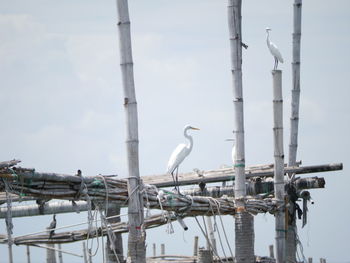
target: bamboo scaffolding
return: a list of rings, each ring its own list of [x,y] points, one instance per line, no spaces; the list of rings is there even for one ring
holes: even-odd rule
[[[34,204],[30,205],[20,205],[12,207],[12,217],[16,217],[33,216],[45,214],[53,214],[66,213],[80,211],[86,211],[90,208],[86,201],[76,201],[74,206],[71,201],[52,201],[45,204],[43,211],[39,211],[38,205]],[[219,187],[221,186],[216,186],[212,187],[208,187],[203,189],[197,188],[182,190],[182,194],[193,196],[206,196],[215,198],[219,198],[223,196],[234,197],[234,188],[231,186]],[[259,195],[272,197],[274,193],[274,185],[270,178],[263,179],[257,178],[253,181],[248,181],[246,184],[246,191],[249,196],[254,196]],[[325,184],[325,181],[323,177],[312,177],[308,178],[297,178],[291,182],[285,181],[286,185],[290,184],[299,191],[307,189],[324,188]],[[149,196],[155,196],[155,190],[158,196],[159,190],[158,191],[154,188],[150,187],[146,187],[143,195],[145,205]],[[96,201],[100,209],[105,209],[106,204],[108,208],[115,206],[114,198],[112,202]],[[7,208],[3,207],[0,207],[0,218],[6,218]],[[114,191],[112,186],[110,186],[102,190],[106,191],[105,195],[109,197],[112,192]],[[127,200],[119,204],[122,206],[127,206]],[[147,189],[151,189],[148,192]],[[38,197],[44,197],[43,195]]]
[[[0,177],[18,185],[23,185],[22,191],[13,191],[17,196],[18,199],[23,198],[23,200],[33,200],[34,192],[41,196],[46,194],[50,198],[54,198],[74,200],[82,198],[81,193],[86,188],[93,190],[94,188],[96,196],[105,196],[102,192],[98,193],[104,186],[106,180],[107,187],[115,188],[110,195],[117,194],[121,196],[127,196],[126,185],[127,183],[125,179],[120,179],[115,176],[102,176],[80,177],[72,175],[53,173],[40,173],[32,169],[17,167],[10,169],[0,169]],[[225,168],[223,169],[204,171],[199,171],[188,173],[179,174],[179,185],[187,185],[203,183],[210,183],[226,181],[231,181],[235,179],[234,168]],[[334,171],[343,170],[343,163],[335,163],[333,164],[325,164],[308,166],[284,167],[284,174],[292,173],[297,174],[305,174]],[[246,178],[261,177],[273,177],[274,169],[273,165],[262,165],[245,169]],[[141,177],[144,183],[158,187],[169,187],[174,186],[173,182],[169,175],[153,175]],[[25,191],[25,186],[31,186],[33,189],[32,196],[27,196]],[[0,203],[6,202],[4,198],[6,194],[0,192]],[[4,185],[0,180],[0,191],[5,191]],[[43,187],[50,190],[45,191],[41,190]]]
[[[145,229],[157,227],[166,224],[170,221],[178,220],[177,219],[179,213],[183,217],[191,217],[201,215],[211,216],[214,215],[234,215],[236,212],[234,199],[224,198],[215,199],[208,197],[192,197],[186,200],[188,202],[181,202],[179,198],[185,199],[182,197],[175,198],[174,194],[170,194],[167,201],[162,201],[162,208],[165,210],[169,210],[170,212],[166,212],[146,218],[143,226]],[[28,245],[48,243],[48,244],[63,243],[69,243],[79,241],[86,240],[88,236],[91,238],[107,235],[107,229],[104,227],[100,227],[96,228],[64,232],[58,232],[56,228],[55,234],[51,236],[44,231],[45,234],[30,234],[12,238],[15,245]],[[253,214],[260,213],[275,213],[278,208],[273,198],[263,199],[245,199],[245,207],[248,212]],[[111,223],[110,227],[114,233],[125,233],[129,231],[128,222],[120,222],[118,223]],[[0,235],[0,243],[7,243],[7,235]],[[173,210],[177,212],[171,212]]]

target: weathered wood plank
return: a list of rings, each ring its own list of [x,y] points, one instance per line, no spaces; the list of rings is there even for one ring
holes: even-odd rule
[[[232,181],[235,177],[234,168],[226,168],[222,169],[205,171],[200,171],[178,174],[179,181],[179,185],[186,185],[197,184],[201,182],[208,183],[220,182],[227,181]],[[343,169],[343,163],[336,163],[334,164],[314,165],[310,166],[290,167],[285,167],[284,174],[290,173],[301,174],[305,174],[323,172],[335,171]],[[174,185],[172,180],[171,175],[165,174],[160,175],[150,175],[141,177],[144,183],[157,186],[158,187],[170,187]],[[248,167],[245,171],[246,175],[246,178],[259,177],[273,177],[274,171],[273,165],[266,168],[259,169],[255,167],[253,169]]]

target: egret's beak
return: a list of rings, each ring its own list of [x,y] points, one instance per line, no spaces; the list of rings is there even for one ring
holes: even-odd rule
[[[229,138],[224,141],[235,141],[235,139],[231,138]]]
[[[201,130],[199,128],[191,127],[191,129],[196,130]]]

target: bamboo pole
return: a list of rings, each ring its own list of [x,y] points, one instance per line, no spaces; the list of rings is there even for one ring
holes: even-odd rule
[[[235,217],[235,254],[237,263],[254,262],[255,260],[254,249],[254,217],[244,211],[244,204],[243,199],[246,195],[245,180],[245,160],[244,137],[244,123],[243,100],[242,77],[242,49],[241,12],[242,0],[228,0],[228,22],[230,38],[231,58],[233,89],[234,119],[234,134],[236,143],[235,148],[236,153],[234,154],[235,158],[234,162],[235,178],[235,200],[238,207]]]
[[[10,189],[6,180],[2,181],[4,182],[6,194],[7,203],[6,220],[5,218],[6,223],[7,235],[8,243],[7,241],[8,249],[9,263],[13,263],[13,259],[12,246],[13,242],[12,237],[12,231],[13,227],[12,218],[12,202],[10,194]]]
[[[27,262],[27,263],[31,263],[30,256],[30,249],[28,244],[26,247]]]
[[[62,251],[61,244],[58,244],[58,250],[59,248],[58,253],[59,263],[63,263]]]
[[[209,240],[211,245],[211,246],[207,248],[210,249],[214,251],[217,251],[215,235],[214,236],[214,231],[211,218],[212,217],[208,217],[207,215],[206,219],[208,227]]]
[[[78,194],[78,199],[84,200],[84,196],[79,193],[82,182],[86,185],[89,190],[88,194],[94,199],[99,192],[100,200],[105,200],[106,194],[102,191],[106,190],[101,176],[83,177],[79,177],[75,176],[49,173],[16,172],[16,174],[9,174],[9,171],[0,171],[0,178],[6,178],[11,184],[11,186],[25,186],[31,188],[37,187],[38,189],[31,193],[51,198],[62,199],[75,200]],[[198,182],[210,183],[214,182],[231,181],[235,178],[234,168],[226,168],[221,169],[179,174],[179,185],[198,185]],[[343,170],[343,163],[331,163],[318,165],[285,167],[284,174],[305,174]],[[261,177],[273,177],[274,173],[273,164],[264,165],[249,167],[245,168],[245,174],[246,178]],[[153,185],[157,187],[169,187],[173,186],[173,180],[165,173],[160,175],[150,175],[140,177],[145,184]],[[113,187],[124,189],[127,195],[127,184],[125,179],[120,179],[115,177],[103,176],[107,182],[108,188]],[[34,200],[33,195],[29,195],[25,188],[16,188],[13,193],[22,193],[27,195],[22,200]],[[6,193],[0,192],[0,203],[6,203]],[[4,191],[4,185],[0,179],[0,191]],[[20,182],[16,179],[19,177],[26,180]],[[92,187],[94,189],[98,188],[98,191],[90,191]],[[20,201],[20,197],[17,196],[14,200]],[[109,193],[109,198],[113,197],[113,193]],[[118,194],[123,195],[124,192],[118,191]],[[47,191],[41,189],[49,187]],[[11,193],[11,197],[15,196]],[[121,202],[124,203],[126,199]]]
[[[296,162],[298,139],[299,110],[300,92],[300,70],[301,30],[302,8],[302,0],[294,0],[293,17],[293,51],[292,74],[292,92],[291,115],[290,122],[291,128],[290,133],[289,156],[289,166],[294,166]]]
[[[273,245],[269,245],[269,256],[270,258],[274,258],[274,246]]]
[[[57,261],[56,262],[55,248],[55,244],[47,244],[46,253],[46,263],[56,263]]]
[[[301,30],[302,8],[302,0],[294,0],[293,9],[293,51],[292,74],[292,94],[291,107],[290,130],[289,157],[288,162],[289,166],[295,166],[296,164],[298,141],[299,110],[300,92],[300,62],[301,40]],[[289,217],[293,217],[289,221],[287,230],[286,251],[286,257],[287,261],[296,262],[297,243],[296,238],[297,233],[296,220],[296,215],[294,212],[289,215]],[[289,204],[289,211],[295,211],[295,206],[294,202],[290,201]],[[290,173],[289,176],[293,176]]]
[[[163,242],[161,245],[161,256],[164,256],[165,254],[165,245]]]
[[[88,250],[88,262],[91,263],[92,263],[92,252],[90,247]]]
[[[143,213],[143,206],[140,191],[143,189],[140,189],[139,160],[138,143],[138,123],[137,106],[134,82],[132,51],[129,13],[127,0],[117,0],[117,11],[119,20],[118,24],[121,68],[122,74],[122,81],[124,93],[124,105],[126,117],[126,131],[127,137],[126,141],[127,151],[128,175],[128,182],[129,204],[128,208],[129,218],[129,227],[130,229],[128,239],[128,262],[146,263],[145,233],[143,227],[144,216]]]
[[[88,259],[86,245],[85,241],[83,242],[82,243],[83,251],[84,263],[88,263]]]
[[[278,203],[282,206],[284,205],[285,194],[284,191],[285,184],[284,183],[284,163],[283,140],[283,110],[282,87],[282,70],[272,70],[273,84],[273,124],[274,138],[274,155],[275,163],[274,167],[275,171],[274,181],[275,187],[275,197]],[[286,230],[284,208],[278,211],[275,218],[275,227],[276,235],[275,233],[276,245],[276,262],[281,263],[285,262],[285,240],[286,236],[285,234]]]
[[[210,249],[199,248],[198,255],[198,262],[201,263],[212,263],[213,261],[213,255]]]
[[[153,243],[153,257],[156,257],[156,245],[157,244]]]
[[[25,217],[45,215],[54,214],[67,213],[76,212],[76,208],[77,209],[80,211],[86,211],[89,209],[86,201],[76,201],[76,207],[72,205],[71,201],[59,201],[55,202],[46,202],[43,211],[43,213],[39,212],[38,205],[34,204],[22,206],[17,205],[12,207],[12,217]],[[7,209],[0,207],[0,218],[4,218]],[[113,205],[108,203],[109,207]]]
[[[200,237],[196,236],[194,238],[194,245],[193,252],[193,256],[196,257],[198,256],[198,244],[199,238]]]

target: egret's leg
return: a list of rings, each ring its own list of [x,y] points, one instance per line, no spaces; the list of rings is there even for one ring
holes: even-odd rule
[[[175,189],[176,189],[176,181],[174,175],[175,170],[172,172],[171,173],[172,177]]]
[[[178,167],[177,165],[176,172],[176,188],[178,193],[181,193],[179,191],[178,178]]]

